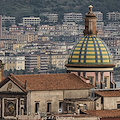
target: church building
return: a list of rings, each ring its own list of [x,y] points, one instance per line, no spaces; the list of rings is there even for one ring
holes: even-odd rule
[[[68,59],[68,64],[66,64],[68,74],[69,73],[74,73],[79,76],[82,77],[87,78],[89,79],[82,79],[86,82],[88,82],[94,85],[97,89],[114,88],[115,88],[115,84],[113,80],[113,67],[116,65],[114,65],[112,60],[112,56],[108,48],[104,42],[100,39],[97,37],[96,22],[96,16],[92,11],[93,6],[90,5],[89,7],[89,11],[85,16],[85,30],[83,31],[84,35],[84,37],[75,45],[74,46]]]
[[[3,65],[0,61],[0,75],[1,79],[0,86],[0,119],[10,120],[15,119],[23,120],[28,119],[37,119],[45,118],[49,116],[58,116],[55,120],[62,120],[64,115],[64,117],[73,116],[75,120],[97,120],[101,117],[120,117],[120,101],[120,90],[114,89],[115,85],[112,74],[114,65],[112,62],[112,57],[110,52],[108,48],[105,44],[101,39],[97,38],[96,23],[96,17],[92,11],[92,5],[89,6],[89,11],[86,15],[85,20],[85,24],[84,37],[74,46],[70,55],[68,59],[68,64],[66,64],[67,70],[68,73],[60,74],[44,74],[22,75],[15,75],[11,74],[2,81]],[[108,112],[113,110],[113,113],[117,111],[117,114],[108,116]],[[104,110],[110,110],[105,112],[107,116],[101,114],[104,113]],[[100,113],[100,116],[95,116],[95,112],[96,115]]]

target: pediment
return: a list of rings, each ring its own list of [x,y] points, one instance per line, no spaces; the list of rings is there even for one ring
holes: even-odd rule
[[[1,92],[23,92],[23,90],[17,85],[12,81],[10,80],[8,81],[4,84],[1,86],[0,91]]]

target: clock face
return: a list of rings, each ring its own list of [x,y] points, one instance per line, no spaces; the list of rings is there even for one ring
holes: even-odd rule
[[[9,112],[13,112],[15,109],[15,107],[13,103],[11,101],[8,105],[8,108]]]

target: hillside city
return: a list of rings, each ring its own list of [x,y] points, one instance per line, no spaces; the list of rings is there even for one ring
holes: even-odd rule
[[[15,17],[5,16],[4,15],[0,17],[1,20],[0,20],[2,28],[1,32],[0,41],[0,58],[3,62],[5,64],[4,68],[4,72],[5,76],[12,72],[16,74],[20,74],[21,73],[25,74],[25,71],[30,74],[31,72],[38,73],[48,73],[65,72],[65,66],[63,66],[67,63],[67,59],[73,45],[83,37],[84,23],[84,18],[82,14],[83,13],[64,13],[64,15],[63,24],[58,24],[58,14],[46,13],[44,13],[41,15],[45,17],[44,21],[39,17],[29,16],[31,17],[23,17],[22,19],[22,23],[16,23],[16,19]],[[120,67],[120,60],[119,62],[120,56],[120,12],[107,12],[106,17],[107,21],[104,21],[102,12],[98,11],[93,12],[96,14],[97,18],[97,28],[98,34],[97,36],[99,37],[106,43],[110,50],[113,56],[116,67]]]
[[[86,9],[88,9],[85,14],[74,12],[65,13],[61,23],[60,24],[58,14],[46,12],[40,13],[39,17],[33,16],[24,17],[19,21],[13,16],[0,15],[0,120],[120,120],[120,77],[119,79],[120,69],[120,12],[112,11],[105,14],[100,11],[94,11],[93,6],[89,5]],[[26,2],[33,2],[33,0],[26,0]]]

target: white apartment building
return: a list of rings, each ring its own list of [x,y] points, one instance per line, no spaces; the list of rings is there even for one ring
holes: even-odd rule
[[[108,20],[117,21],[115,20],[120,20],[120,12],[109,12],[106,14],[107,20]]]
[[[64,21],[67,22],[74,22],[72,21],[76,22],[79,22],[83,20],[83,17],[81,13],[64,13]]]
[[[14,40],[12,39],[17,39],[18,42],[24,42],[24,43],[28,41],[28,35],[19,35],[16,34],[12,35],[3,35],[2,38],[5,39],[9,39]]]
[[[49,13],[45,12],[47,13],[43,13],[39,15],[46,16],[48,18],[47,22],[52,23],[57,23],[58,21],[58,14],[53,13]]]
[[[2,16],[2,22],[3,26],[8,20],[12,25],[16,23],[16,18],[14,17],[6,16]]]
[[[37,26],[38,35],[49,35],[51,31],[55,31],[55,26],[43,25],[39,26]]]
[[[103,13],[99,11],[95,11],[94,14],[96,15],[97,19],[97,21],[103,21]]]
[[[18,56],[14,54],[8,54],[10,55],[3,54],[5,55],[1,54],[0,55],[0,60],[2,60],[2,61],[5,65],[4,66],[4,70],[11,70],[9,69],[13,70],[15,69],[18,70],[22,70],[20,69],[25,70],[25,56]]]
[[[22,18],[23,22],[23,26],[30,25],[40,25],[40,21],[41,21],[40,17],[35,17],[31,16],[33,17],[24,17]]]
[[[61,69],[65,69],[65,64],[67,63],[68,57],[69,55],[67,53],[61,52],[63,53],[52,53],[51,56],[51,64],[54,65],[56,66],[54,67]]]
[[[48,14],[47,16],[49,20],[47,21],[49,22],[53,22],[54,23],[58,22],[58,14]]]

